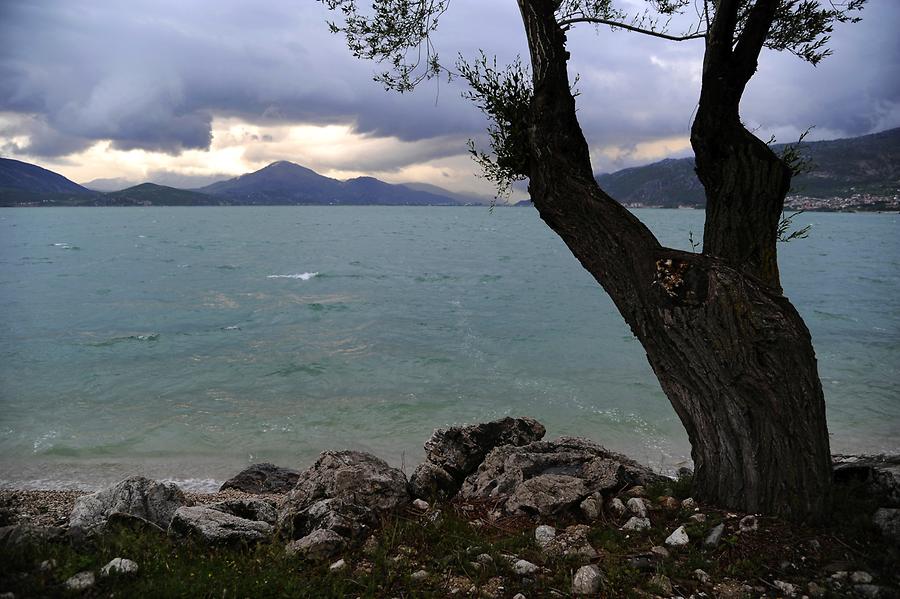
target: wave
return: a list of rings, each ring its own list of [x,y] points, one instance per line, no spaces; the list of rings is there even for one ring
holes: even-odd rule
[[[87,344],[94,347],[104,347],[127,341],[140,341],[144,342],[151,341],[156,341],[160,338],[160,333],[151,333],[147,334],[140,334],[115,337],[103,341]]]
[[[293,279],[308,280],[319,275],[319,272],[303,272],[305,273],[291,274],[280,274],[268,275],[267,278],[272,279],[281,279],[279,278]]]

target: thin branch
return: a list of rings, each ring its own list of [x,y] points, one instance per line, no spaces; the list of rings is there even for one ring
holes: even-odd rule
[[[577,23],[588,23],[608,25],[609,26],[664,39],[672,41],[683,41],[695,39],[701,39],[705,37],[705,32],[697,32],[692,34],[681,36],[675,36],[651,30],[646,29],[623,23],[604,19],[588,17],[580,17],[558,21],[560,27],[568,28]]]

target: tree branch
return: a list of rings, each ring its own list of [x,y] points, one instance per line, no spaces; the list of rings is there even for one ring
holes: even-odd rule
[[[692,34],[681,36],[675,36],[638,27],[624,23],[605,19],[589,17],[578,17],[558,21],[559,26],[565,29],[577,23],[587,23],[607,25],[611,27],[620,28],[630,31],[664,39],[672,41],[683,41],[695,39],[701,39],[705,37],[705,32],[699,32]]]
[[[745,25],[738,39],[733,52],[736,64],[746,83],[755,73],[760,52],[765,43],[776,12],[777,0],[757,0],[756,4],[751,9]]]

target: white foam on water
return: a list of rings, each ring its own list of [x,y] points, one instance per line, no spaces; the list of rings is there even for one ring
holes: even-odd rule
[[[184,491],[200,493],[214,493],[218,491],[224,481],[208,478],[164,478],[161,482],[174,483]]]
[[[268,275],[267,278],[274,279],[284,278],[289,279],[298,279],[306,281],[318,275],[318,272],[303,272],[305,273],[293,274],[284,274]]]

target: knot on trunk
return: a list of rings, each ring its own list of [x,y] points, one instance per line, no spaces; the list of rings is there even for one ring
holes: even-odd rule
[[[655,277],[652,284],[661,292],[664,305],[677,306],[698,306],[706,301],[708,283],[705,270],[687,260],[675,258],[661,258],[656,261],[656,268]]]

